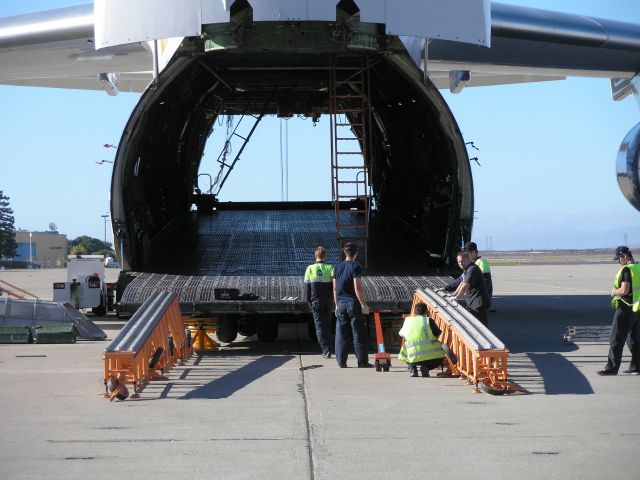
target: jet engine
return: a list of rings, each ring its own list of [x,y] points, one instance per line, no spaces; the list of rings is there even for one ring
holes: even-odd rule
[[[623,194],[630,204],[640,211],[640,179],[639,175],[640,147],[640,123],[631,129],[624,139],[620,147],[617,158],[616,167],[618,184]]]

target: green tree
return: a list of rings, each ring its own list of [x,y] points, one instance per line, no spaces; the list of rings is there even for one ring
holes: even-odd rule
[[[70,249],[69,253],[72,255],[82,255],[88,253],[83,245],[77,244],[79,245],[74,245],[70,247]]]
[[[87,236],[81,236],[70,241],[69,248],[71,254],[92,254],[113,255],[113,251],[110,243],[94,238]]]
[[[9,202],[9,197],[5,196],[2,190],[0,190],[0,258],[11,258],[15,256],[17,248],[17,245],[15,239],[15,231],[13,211],[10,207]]]

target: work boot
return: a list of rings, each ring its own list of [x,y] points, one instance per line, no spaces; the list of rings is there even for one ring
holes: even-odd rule
[[[420,368],[420,372],[423,378],[424,377],[430,377],[429,371],[427,367],[425,365],[421,365]]]
[[[417,367],[413,366],[409,371],[410,375],[410,377],[418,377],[418,372]]]

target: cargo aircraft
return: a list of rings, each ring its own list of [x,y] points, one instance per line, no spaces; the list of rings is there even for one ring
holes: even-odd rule
[[[458,93],[470,87],[554,80],[575,76],[610,78],[614,101],[640,93],[640,25],[476,0],[96,0],[91,4],[0,19],[0,84],[102,90],[113,96],[124,90],[143,93],[122,134],[113,167],[111,194],[112,226],[121,261],[134,279],[120,296],[121,304],[136,307],[156,288],[178,290],[184,311],[222,315],[231,339],[246,315],[306,312],[300,276],[315,245],[326,244],[330,261],[338,261],[341,244],[356,241],[369,274],[365,286],[374,309],[391,312],[406,311],[413,289],[433,280],[424,272],[438,273],[451,264],[459,245],[471,238],[474,204],[470,160],[460,130],[439,89]],[[297,114],[314,122],[323,115],[331,120],[331,202],[224,202],[223,185],[239,158],[221,154],[209,188],[198,188],[204,149],[218,119],[246,117],[251,128],[235,150],[241,151],[262,118],[274,115],[287,118]],[[618,183],[627,200],[640,211],[640,123],[625,136],[617,158]],[[273,327],[263,327],[262,338],[273,337]],[[167,256],[178,244],[183,254]]]

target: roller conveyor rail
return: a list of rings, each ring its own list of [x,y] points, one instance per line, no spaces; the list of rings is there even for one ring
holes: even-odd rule
[[[190,335],[186,333],[175,294],[167,292],[155,292],[145,302],[136,314],[130,319],[106,348],[104,354],[104,369],[105,397],[111,400],[117,399],[124,400],[129,396],[126,384],[132,384],[134,388],[134,396],[138,396],[139,392],[149,381],[162,378],[162,373],[176,363],[189,357],[193,352]]]
[[[474,393],[479,392],[478,386],[488,393],[498,395],[509,393],[526,393],[525,389],[508,380],[507,373],[508,351],[503,343],[487,327],[482,324],[468,311],[462,306],[448,293],[431,289],[416,289],[414,297],[411,312],[415,312],[415,306],[419,303],[424,303],[431,318],[435,321],[442,332],[439,338],[440,342],[447,345],[449,349],[455,356],[455,363],[449,361],[449,370],[446,376],[462,376],[467,379],[468,384],[475,385]]]
[[[611,325],[606,325],[602,326],[567,326],[563,336],[563,342],[570,343],[581,342],[604,343],[608,343],[611,332]]]

